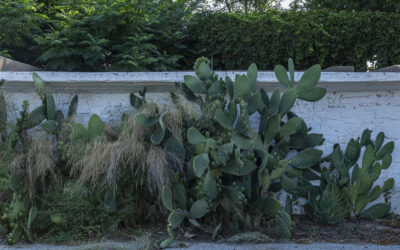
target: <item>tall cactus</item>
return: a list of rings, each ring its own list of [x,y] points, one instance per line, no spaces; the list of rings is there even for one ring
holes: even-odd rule
[[[257,68],[255,64],[250,65],[246,75],[237,75],[233,81],[228,77],[220,80],[211,70],[207,62],[200,62],[195,65],[196,76],[184,76],[184,82],[176,84],[177,90],[190,101],[200,104],[201,118],[193,118],[192,127],[188,128],[186,136],[189,167],[186,178],[196,184],[188,187],[186,207],[175,208],[173,204],[182,204],[181,198],[170,199],[171,194],[166,195],[164,205],[170,212],[170,226],[175,229],[186,217],[194,225],[199,226],[198,220],[220,207],[229,213],[238,215],[244,225],[249,225],[249,221],[242,216],[254,208],[255,203],[265,203],[269,201],[262,195],[268,191],[277,191],[282,188],[296,196],[297,190],[292,178],[303,175],[307,170],[321,162],[322,151],[313,148],[323,142],[322,134],[309,134],[309,129],[303,120],[290,111],[298,98],[308,101],[317,101],[325,95],[325,89],[316,86],[320,76],[320,66],[315,66],[306,71],[295,88],[293,62],[289,60],[290,78],[282,66],[275,67],[275,73],[279,81],[287,88],[282,95],[278,88],[270,97],[264,90],[257,91]],[[261,214],[268,215],[272,214],[282,228],[282,233],[286,236],[290,236],[291,220],[287,212],[269,211],[267,205],[265,210],[261,210]],[[140,115],[136,118],[142,125],[151,127],[157,124],[156,119]],[[259,130],[254,132],[250,125],[250,116],[256,113],[261,116]],[[287,153],[292,150],[299,152],[290,159]],[[231,209],[232,205],[241,211]],[[278,188],[269,189],[273,186]]]

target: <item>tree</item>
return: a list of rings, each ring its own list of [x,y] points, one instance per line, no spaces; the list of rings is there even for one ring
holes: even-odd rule
[[[215,4],[223,6],[223,10],[227,11],[231,13],[236,12],[243,12],[247,14],[247,13],[252,12],[263,12],[269,9],[275,8],[279,8],[281,0],[215,0]]]
[[[361,0],[305,0],[305,7],[308,9],[326,9],[350,11],[378,11],[385,12],[400,13],[400,0],[375,0],[371,1]]]

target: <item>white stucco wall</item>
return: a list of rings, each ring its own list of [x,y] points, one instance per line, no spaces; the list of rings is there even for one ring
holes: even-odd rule
[[[340,143],[343,149],[351,138],[359,137],[365,128],[371,129],[374,136],[382,130],[385,134],[388,141],[393,140],[395,144],[395,149],[393,153],[393,162],[390,168],[382,171],[378,184],[383,184],[384,180],[390,177],[395,178],[395,187],[391,194],[392,208],[393,212],[400,214],[400,82],[400,73],[323,73],[321,80],[322,84],[329,90],[327,94],[320,102],[312,103],[299,101],[295,104],[294,111],[305,120],[307,124],[313,128],[312,132],[323,133],[326,141],[321,148],[327,153],[331,152],[333,144]],[[77,113],[77,120],[86,124],[91,114],[96,113],[103,119],[111,123],[117,123],[121,116],[122,112],[135,112],[129,103],[129,93],[126,86],[112,87],[113,78],[102,81],[101,76],[97,75],[97,80],[84,79],[84,82],[103,82],[102,88],[111,86],[109,90],[96,91],[94,87],[86,88],[84,84],[81,88],[76,87],[74,91],[67,88],[63,91],[63,83],[59,83],[49,76],[47,80],[52,81],[54,85],[59,84],[54,95],[57,106],[67,113],[69,103],[75,93],[79,95],[79,101]],[[20,83],[29,84],[29,77],[25,75],[25,78],[11,79],[4,89],[10,120],[14,120],[23,100],[29,100],[33,108],[41,104],[38,97],[30,90],[22,89],[17,85]],[[148,82],[143,78],[129,79],[129,75],[125,75],[128,80],[116,74],[119,84],[124,79],[126,84],[150,83],[156,83],[170,84],[186,73],[173,73],[170,78],[166,72],[161,78],[153,77]],[[157,102],[168,105],[170,101],[168,93],[153,93],[148,93],[147,97],[153,99]],[[260,77],[259,81],[267,84],[263,86],[269,91],[277,84],[273,77],[266,71],[264,77]],[[0,79],[6,77],[0,73]],[[69,76],[64,75],[63,81]],[[255,116],[252,120],[258,120]],[[121,92],[121,88],[126,90]],[[300,77],[301,73],[296,76]]]

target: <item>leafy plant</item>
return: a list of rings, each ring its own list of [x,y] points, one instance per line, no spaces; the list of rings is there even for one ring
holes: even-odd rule
[[[344,152],[340,149],[340,146],[336,144],[333,151],[329,157],[325,158],[330,164],[329,168],[316,167],[312,169],[320,173],[320,185],[317,190],[321,196],[331,188],[332,177],[334,183],[337,183],[338,193],[344,195],[346,204],[344,211],[348,211],[348,216],[352,219],[359,217],[370,219],[382,218],[387,215],[390,209],[388,202],[376,204],[366,209],[367,205],[371,202],[373,202],[393,188],[394,184],[394,179],[390,178],[385,181],[383,187],[373,184],[379,178],[381,171],[388,168],[392,162],[392,153],[394,149],[394,142],[384,143],[385,136],[383,132],[379,132],[374,142],[371,139],[371,130],[365,129],[361,138],[350,140]],[[313,193],[317,189],[308,182],[304,182],[303,189]],[[318,179],[318,175],[314,172],[310,180]],[[332,205],[329,209],[337,209],[336,203]],[[312,206],[315,200],[312,198],[310,201]],[[360,153],[363,152],[362,159]]]
[[[189,164],[183,175],[178,172],[172,186],[163,188],[162,196],[163,204],[170,211],[168,232],[171,236],[159,245],[166,248],[173,240],[171,229],[178,227],[186,217],[191,224],[215,236],[222,225],[216,225],[215,229],[211,231],[202,226],[199,220],[208,221],[212,217],[221,213],[230,218],[235,217],[239,219],[240,224],[248,228],[260,226],[255,217],[259,217],[266,221],[275,221],[280,225],[283,235],[290,237],[291,221],[289,214],[281,210],[282,206],[269,192],[276,192],[282,188],[289,193],[296,193],[295,184],[292,179],[320,162],[322,151],[312,148],[323,143],[322,134],[309,134],[305,122],[290,111],[297,98],[309,101],[317,101],[325,95],[325,89],[316,86],[320,76],[320,66],[315,66],[306,71],[295,89],[293,60],[289,60],[289,77],[283,66],[277,66],[274,71],[278,79],[287,89],[281,97],[279,88],[270,97],[262,90],[258,92],[256,88],[257,78],[257,69],[254,63],[250,66],[246,75],[236,76],[235,82],[228,78],[220,80],[211,70],[207,63],[201,61],[196,69],[197,77],[185,76],[184,82],[176,84],[177,90],[188,100],[200,106],[201,114],[199,118],[193,117],[187,129],[185,141],[177,142],[166,141],[176,146],[169,146],[175,154],[185,156]],[[161,143],[165,133],[162,116],[154,117],[138,114],[135,119],[143,126],[154,127],[151,141],[155,144]],[[250,116],[256,113],[261,115],[258,133],[250,127]],[[291,150],[299,151],[294,157],[289,158],[287,153]],[[186,154],[178,154],[177,148]]]

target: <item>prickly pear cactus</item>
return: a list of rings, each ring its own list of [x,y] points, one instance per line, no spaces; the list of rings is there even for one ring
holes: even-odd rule
[[[217,211],[222,211],[226,214],[238,215],[244,225],[251,225],[250,211],[257,210],[257,215],[275,219],[281,227],[284,235],[290,237],[291,218],[285,211],[269,211],[267,206],[261,209],[269,191],[277,192],[282,188],[295,196],[298,192],[293,178],[305,175],[308,170],[321,162],[322,151],[313,148],[323,142],[322,134],[309,134],[309,129],[303,120],[290,111],[297,99],[308,101],[317,101],[325,95],[325,89],[316,86],[320,76],[320,66],[315,66],[306,71],[295,88],[293,62],[289,60],[289,75],[282,66],[277,66],[274,71],[278,79],[286,88],[282,95],[278,88],[270,96],[262,89],[257,91],[257,68],[254,63],[250,66],[246,75],[239,75],[233,80],[228,77],[220,79],[211,70],[207,63],[199,61],[195,67],[197,77],[188,75],[184,77],[184,83],[176,83],[177,91],[187,99],[199,105],[201,110],[201,116],[193,118],[186,134],[186,149],[189,165],[186,175],[187,183],[180,186],[180,192],[173,190],[163,194],[164,205],[171,213],[169,222],[172,228],[176,228],[186,217],[191,224],[200,227],[199,221]],[[250,116],[257,113],[261,116],[258,132],[250,127]],[[289,159],[288,152],[293,150],[299,152]],[[151,124],[148,116],[143,124]],[[186,194],[185,203],[182,202],[183,193]],[[156,124],[155,118],[151,125]]]
[[[360,138],[355,139],[351,139],[348,143],[344,152],[341,149],[339,145],[335,145],[333,151],[325,160],[329,162],[330,166],[328,169],[319,167],[313,169],[320,173],[320,185],[317,190],[324,192],[333,177],[338,184],[341,191],[347,198],[349,202],[349,212],[350,220],[359,217],[373,219],[384,217],[390,211],[390,205],[388,201],[374,205],[366,210],[368,203],[376,201],[380,197],[391,190],[394,185],[394,178],[387,179],[382,186],[373,184],[379,178],[382,171],[390,167],[392,160],[392,153],[394,149],[394,144],[392,141],[384,144],[385,136],[383,132],[378,133],[374,141],[371,138],[371,131],[366,129]],[[308,190],[313,189],[309,182],[304,185],[309,187]],[[319,179],[317,175],[315,179]]]

